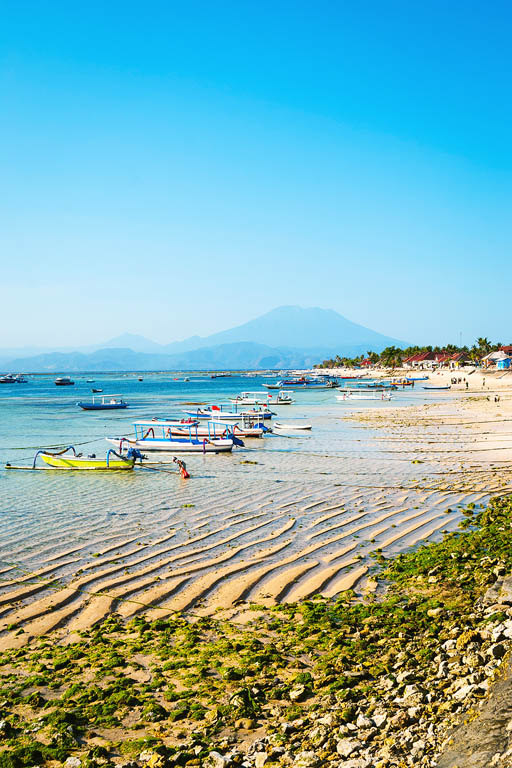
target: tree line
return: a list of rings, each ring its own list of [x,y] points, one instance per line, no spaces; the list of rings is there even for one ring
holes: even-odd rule
[[[334,358],[325,360],[321,363],[314,366],[316,368],[359,367],[364,360],[368,360],[374,365],[380,364],[385,367],[400,367],[403,360],[415,355],[430,352],[448,354],[454,354],[461,353],[474,363],[478,363],[484,356],[503,347],[501,342],[494,343],[485,337],[479,337],[471,347],[449,344],[443,347],[437,346],[410,346],[404,349],[394,346],[387,347],[379,354],[370,350],[356,357],[346,357],[338,355]]]

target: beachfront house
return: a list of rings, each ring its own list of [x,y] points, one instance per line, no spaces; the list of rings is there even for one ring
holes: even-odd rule
[[[431,352],[423,352],[411,356],[403,360],[402,364],[403,368],[418,369],[432,368],[434,361],[435,357],[435,353]]]
[[[485,368],[498,367],[498,363],[501,363],[500,368],[510,367],[502,362],[510,359],[510,356],[506,354],[503,350],[499,350],[490,353],[485,356],[481,360],[481,365]]]
[[[451,353],[442,351],[440,352],[427,352],[419,353],[408,358],[403,361],[403,367],[407,368],[426,369],[432,370],[442,368],[456,369],[468,364],[472,364],[465,353]]]

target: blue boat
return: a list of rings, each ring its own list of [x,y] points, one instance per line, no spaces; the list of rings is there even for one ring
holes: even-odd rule
[[[124,409],[128,407],[128,403],[121,398],[121,396],[115,395],[102,395],[99,397],[93,397],[91,401],[78,401],[76,405],[84,410],[109,410]]]

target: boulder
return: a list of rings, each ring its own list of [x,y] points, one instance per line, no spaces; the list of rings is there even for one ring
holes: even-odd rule
[[[297,753],[293,762],[293,768],[318,768],[321,762],[320,759],[315,752],[311,751],[304,751]]]
[[[339,755],[343,757],[349,757],[354,754],[360,751],[362,745],[359,740],[352,738],[345,738],[338,741],[336,748]]]

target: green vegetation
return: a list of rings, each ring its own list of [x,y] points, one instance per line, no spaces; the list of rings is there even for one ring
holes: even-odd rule
[[[253,728],[263,728],[277,756],[265,765],[279,766],[283,751],[315,750],[326,759],[337,751],[330,729],[317,745],[319,721],[343,731],[361,709],[369,716],[382,710],[399,674],[434,694],[418,700],[423,717],[440,726],[455,707],[447,680],[436,677],[434,660],[443,643],[456,637],[461,648],[468,646],[485,626],[502,618],[501,612],[474,612],[477,601],[501,574],[512,572],[512,498],[493,500],[486,509],[468,505],[460,531],[446,535],[444,539],[388,561],[376,550],[373,578],[388,586],[384,596],[359,600],[349,591],[333,602],[320,597],[271,609],[251,605],[253,620],[244,626],[212,618],[177,616],[148,621],[143,615],[125,623],[115,614],[81,635],[79,642],[63,645],[51,637],[43,638],[28,647],[4,652],[1,658],[0,691],[0,768],[59,765],[69,756],[79,756],[84,767],[109,766],[148,750],[152,753],[151,768],[170,765],[200,765],[211,750],[232,750]]]
[[[366,356],[362,354],[353,358],[336,356],[332,359],[328,359],[313,367],[317,368],[360,367],[363,361],[368,361],[373,365],[379,365],[393,368],[401,366],[403,360],[414,355],[428,352],[454,354],[459,353],[463,354],[474,363],[478,363],[483,357],[491,352],[496,351],[502,347],[502,342],[493,343],[484,337],[480,337],[471,347],[449,344],[444,347],[434,346],[421,346],[413,345],[403,349],[395,346],[386,347],[380,354],[367,350]]]

